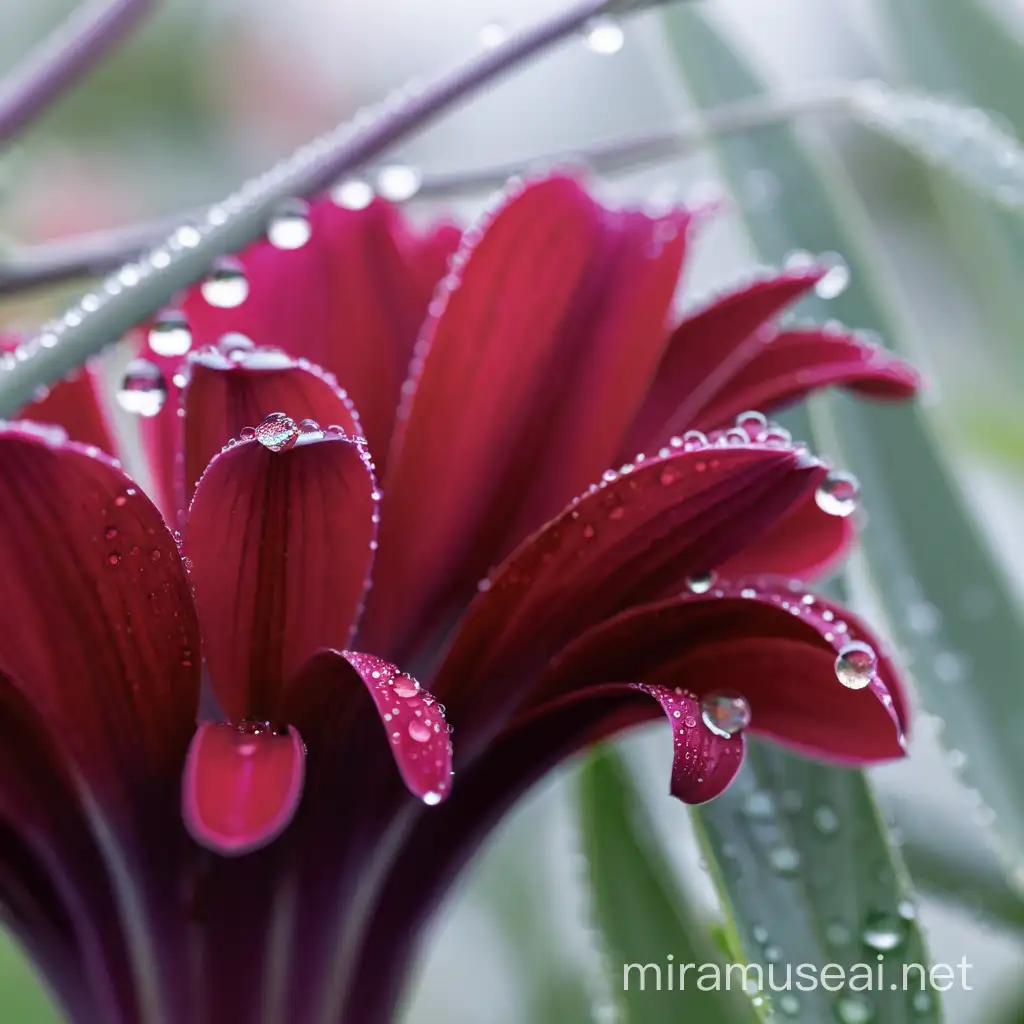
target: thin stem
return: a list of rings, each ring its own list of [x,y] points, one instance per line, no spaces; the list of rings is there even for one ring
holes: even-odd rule
[[[599,144],[593,147],[549,153],[542,156],[476,170],[425,175],[413,199],[420,200],[442,199],[490,191],[504,185],[510,178],[533,166],[553,166],[580,163],[602,175],[627,173],[693,152],[710,138],[787,121],[809,114],[839,111],[848,103],[854,87],[843,84],[785,98],[758,96],[726,104],[671,131]],[[135,258],[165,235],[172,226],[200,214],[196,212],[26,248],[12,255],[9,266],[0,269],[0,296],[75,278],[101,275]],[[364,172],[371,182],[375,171]]]
[[[87,72],[134,28],[140,19],[155,8],[157,0],[94,0],[75,9],[66,21],[49,36],[0,82],[0,147],[5,144],[66,90],[68,86]]]
[[[423,128],[432,118],[541,51],[580,30],[591,18],[633,6],[620,0],[578,0],[571,7],[514,36],[493,50],[480,53],[449,75],[419,91],[408,90],[384,102],[379,109],[304,146],[281,164],[250,182],[209,211],[198,225],[182,225],[161,245],[121,271],[29,341],[1,365],[6,367],[0,375],[0,417],[9,417],[31,400],[39,388],[60,379],[173,299],[178,292],[196,282],[219,256],[242,248],[265,230],[267,222],[285,199],[319,193],[341,177],[377,157],[391,145]]]

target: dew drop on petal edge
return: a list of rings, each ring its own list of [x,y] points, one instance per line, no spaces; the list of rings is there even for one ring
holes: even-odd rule
[[[407,201],[415,196],[419,190],[422,183],[422,173],[414,167],[402,164],[395,164],[382,167],[378,173],[377,180],[377,192],[384,198],[393,202]]]
[[[877,656],[870,646],[860,641],[854,641],[841,648],[835,662],[835,671],[840,683],[851,689],[861,689],[868,686],[875,674],[877,666]]]
[[[177,310],[165,310],[156,316],[148,334],[149,346],[155,354],[164,357],[176,357],[185,355],[192,346],[192,334],[184,313]]]
[[[210,305],[220,308],[234,308],[242,304],[248,296],[249,286],[242,264],[238,260],[231,257],[222,257],[215,261],[200,287],[201,294]]]
[[[716,574],[712,571],[701,573],[687,577],[685,582],[688,590],[692,593],[700,595],[709,592],[713,586],[716,580]]]
[[[819,279],[814,288],[818,297],[826,300],[838,297],[844,292],[850,282],[850,270],[842,256],[833,252],[829,252],[819,255],[817,262],[827,267],[826,273]]]
[[[715,693],[704,698],[701,706],[703,722],[710,731],[723,738],[730,738],[749,726],[751,719],[751,710],[748,701],[738,694],[726,693]]]
[[[856,510],[859,491],[859,483],[856,477],[847,472],[831,470],[818,486],[815,496],[818,507],[827,514],[842,517],[848,516]]]
[[[299,429],[294,420],[282,413],[272,413],[263,419],[254,432],[257,441],[272,452],[283,452],[294,446],[299,436]]]
[[[117,392],[117,400],[119,405],[128,412],[146,417],[152,417],[158,414],[164,406],[168,391],[166,381],[159,367],[150,360],[138,358],[129,361]]]
[[[366,208],[373,202],[374,196],[373,188],[365,181],[355,178],[350,178],[340,182],[331,189],[330,195],[333,202],[340,207],[351,210],[361,210]]]
[[[308,204],[300,199],[291,199],[283,202],[272,215],[267,228],[267,240],[276,248],[282,250],[294,250],[303,247],[312,237],[312,227],[310,223]]]

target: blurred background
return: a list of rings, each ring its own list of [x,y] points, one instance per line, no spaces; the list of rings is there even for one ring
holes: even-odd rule
[[[0,156],[0,254],[7,248],[167,214],[215,200],[304,141],[411,79],[429,76],[562,4],[555,0],[176,0],[138,31],[116,55],[22,136],[17,148]],[[1023,295],[1016,274],[1024,265],[984,217],[973,219],[970,202],[897,147],[839,118],[818,118],[802,127],[822,139],[859,192],[930,383],[931,411],[980,520],[1020,596],[1024,591]],[[614,1018],[604,1004],[617,973],[603,964],[591,931],[574,811],[571,767],[522,804],[458,888],[429,943],[409,1001],[407,1021],[506,1024]],[[658,13],[622,22],[622,36],[601,52],[572,41],[463,107],[392,155],[394,161],[425,172],[469,170],[673,127],[690,109]],[[895,85],[915,85],[1003,112],[1011,125],[1024,110],[1024,60],[983,80],[959,78],[956,63],[913,44],[897,0],[709,0],[700,7],[762,72],[782,100],[838,80],[877,78]],[[1000,1008],[1012,1000],[1024,960],[1024,933],[994,920],[957,881],[921,896],[920,915],[933,961],[973,963],[974,991],[951,991],[944,1002],[950,1022],[1013,1020]],[[910,812],[925,829],[973,849],[981,843],[970,800],[936,741],[934,723],[923,719],[906,762],[872,772],[888,815]],[[666,796],[671,752],[668,730],[655,726],[624,744],[665,848],[710,919],[718,913],[685,809]],[[682,307],[732,282],[757,261],[734,209],[708,229],[691,266]],[[613,197],[704,194],[719,174],[709,154],[701,153],[599,184]],[[0,69],[10,66],[72,8],[66,0],[3,0]],[[0,956],[0,1021],[26,1024],[59,1019],[9,940]],[[74,288],[0,300],[0,329],[35,324]],[[999,26],[1009,48],[1024,37],[1024,5],[1016,0],[975,0]],[[738,203],[772,205],[780,183],[754,168]],[[467,195],[443,205],[469,218],[487,197]],[[428,218],[438,207],[414,199],[416,213]]]

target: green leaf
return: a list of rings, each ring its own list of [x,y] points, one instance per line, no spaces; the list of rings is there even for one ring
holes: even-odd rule
[[[922,160],[950,173],[985,196],[1019,212],[1024,202],[1024,151],[1016,137],[1002,128],[985,112],[977,108],[951,103],[925,93],[894,90],[881,83],[873,82],[858,86],[853,94],[850,111],[862,124],[900,144]]]
[[[964,780],[979,790],[988,806],[978,820],[996,827],[1006,861],[1016,871],[1024,865],[1024,751],[1018,667],[1024,663],[1024,636],[1019,611],[1002,570],[978,528],[921,407],[916,404],[864,405],[841,394],[814,410],[845,464],[860,478],[870,519],[860,538],[875,590],[927,703],[945,722],[945,737]],[[765,169],[779,182],[780,192],[773,206],[741,210],[751,237],[764,258],[777,261],[793,248],[841,252],[852,269],[847,290],[827,303],[813,299],[810,309],[822,318],[837,317],[854,326],[874,330],[903,346],[907,337],[883,287],[886,271],[878,245],[868,248],[864,213],[838,168],[810,150],[789,127],[777,126],[718,141],[723,170],[734,188],[751,168]],[[683,72],[696,100],[702,108],[764,91],[760,80],[695,12],[680,8],[665,15]]]
[[[878,0],[898,54],[915,83],[937,93],[953,93],[964,102],[998,112],[1020,139],[1024,137],[1024,49],[987,3],[976,0]],[[999,345],[1000,372],[1016,384],[1008,389],[1015,403],[1024,377],[1024,352],[1018,342],[1024,330],[1024,304],[1020,300],[1020,281],[1024,266],[1024,216],[992,208],[968,190],[947,179],[937,177],[932,180],[937,212],[946,224],[951,252],[958,258],[960,269],[980,295],[979,309],[992,334]]]
[[[764,972],[765,984],[783,989],[773,996],[777,1019],[799,1016],[800,1020],[875,1020],[893,1024],[905,1021],[939,1021],[942,1016],[937,995],[921,986],[921,972],[911,964],[928,965],[913,905],[906,897],[906,879],[891,850],[870,789],[861,772],[820,765],[756,740],[750,744],[743,770],[725,794],[696,812],[704,844],[715,860],[717,886],[732,909],[744,948]],[[838,986],[845,976],[853,989],[831,992],[820,986],[800,992],[797,965],[809,964],[818,978],[826,965],[840,965],[843,975],[832,968],[825,980]],[[903,990],[904,964],[911,984]],[[871,990],[856,991],[870,978]]]
[[[4,929],[0,926],[0,1019],[21,1024],[60,1024],[63,1018],[56,1005],[35,974],[31,965],[17,944]]]
[[[668,970],[682,964],[710,965],[721,963],[716,942],[705,923],[676,884],[669,867],[654,838],[653,826],[643,813],[641,801],[619,755],[608,748],[591,754],[579,776],[579,806],[581,841],[586,862],[594,922],[609,963],[609,979],[613,997],[622,1002],[626,1020],[632,1024],[728,1024],[756,1021],[754,1010],[734,980],[732,991],[720,990],[701,991],[696,988],[697,971],[685,972],[683,990],[669,991]],[[629,988],[624,990],[625,965],[640,965],[629,968]]]

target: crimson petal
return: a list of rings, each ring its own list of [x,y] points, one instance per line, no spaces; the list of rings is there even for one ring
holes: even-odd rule
[[[870,763],[903,756],[909,712],[899,675],[880,642],[858,618],[822,597],[808,593],[791,580],[760,578],[718,585],[712,592],[700,595],[687,592],[673,599],[628,611],[588,632],[569,648],[529,700],[535,705],[600,681],[632,678],[667,687],[681,687],[697,701],[718,691],[744,696],[751,708],[751,729],[813,756],[845,763]],[[836,677],[835,660],[845,645],[855,640],[867,643],[879,656],[874,677],[864,689],[854,690],[842,685]]]
[[[759,573],[772,574],[805,580],[820,578],[841,561],[856,540],[854,516],[842,517],[825,513],[810,496],[794,507],[747,547],[719,566],[718,570],[723,577],[733,579]]]
[[[183,816],[191,834],[202,845],[224,855],[237,855],[250,852],[268,844],[284,830],[293,816],[301,797],[305,765],[305,751],[298,731],[290,728],[283,736],[267,731],[253,731],[227,723],[207,723],[200,726],[192,742],[184,770],[182,801]]]
[[[361,436],[359,420],[352,404],[333,378],[326,375],[318,368],[275,351],[259,350],[225,356],[214,348],[198,354],[190,362],[190,378],[183,395],[185,499],[186,504],[208,464],[224,445],[236,438],[245,427],[255,426],[271,413],[282,412],[298,422],[309,417],[323,427],[335,425],[352,437]]]
[[[525,680],[578,633],[630,605],[641,602],[670,585],[726,559],[749,542],[816,486],[826,471],[820,464],[790,450],[749,445],[686,451],[666,459],[653,459],[591,491],[527,541],[496,571],[470,607],[432,688],[457,711],[460,728],[478,712],[499,720],[503,705],[516,700],[515,679]]]
[[[755,356],[729,380],[710,405],[703,410],[694,425],[699,429],[709,429],[729,424],[737,414],[749,409],[771,410],[793,402],[814,390],[832,386],[845,386],[868,397],[888,399],[906,399],[912,397],[920,385],[919,374],[903,360],[879,346],[869,343],[860,333],[829,327],[792,329],[773,332]]]
[[[639,405],[665,342],[665,317],[678,279],[690,215],[680,209],[655,218],[639,212],[603,210],[574,179],[554,177],[514,190],[486,225],[468,232],[419,343],[385,486],[380,560],[362,637],[369,647],[398,655],[412,632],[423,630],[486,569],[602,472],[615,456],[621,433]]]
[[[311,204],[308,213],[311,235],[302,247],[284,251],[265,241],[252,246],[240,256],[248,282],[248,297],[235,309],[222,309],[208,303],[198,288],[191,291],[183,304],[197,344],[212,344],[227,332],[241,332],[259,345],[282,348],[292,356],[310,359],[340,379],[360,412],[371,449],[382,465],[387,455],[395,414],[412,344],[426,313],[429,296],[424,286],[422,267],[412,264],[418,254],[417,239],[406,227],[399,209],[379,199],[362,210],[345,209],[326,198]],[[451,244],[447,234],[440,240],[427,236],[425,261],[436,273],[436,247]]]
[[[647,452],[665,443],[670,435],[696,427],[703,409],[713,402],[732,377],[754,358],[773,333],[765,329],[767,323],[815,285],[826,272],[826,268],[811,268],[804,270],[783,272],[774,277],[757,280],[716,298],[681,322],[672,335],[650,390],[629,431],[621,450],[624,459],[639,451]]]
[[[189,513],[186,550],[193,563],[192,579],[203,632],[205,658],[213,687],[227,718],[235,722],[252,717],[267,719],[282,683],[321,646],[347,646],[367,588],[374,547],[377,491],[364,448],[348,440],[330,435],[322,439],[302,439],[288,451],[273,452],[254,440],[227,449],[213,460],[200,482]]]
[[[44,396],[26,406],[19,414],[22,419],[45,424],[53,424],[64,429],[71,440],[95,447],[110,454],[117,454],[111,429],[102,404],[100,382],[87,367],[73,372],[64,379],[51,386]],[[11,352],[18,346],[20,339],[13,335],[0,335],[0,352]]]
[[[319,703],[318,691],[361,684],[372,698],[382,722],[394,759],[408,789],[430,806],[447,798],[451,783],[451,745],[443,711],[431,694],[421,688],[416,681],[393,665],[372,655],[356,652],[323,651],[316,655],[300,669],[282,696],[282,713],[290,718],[296,706]]]

